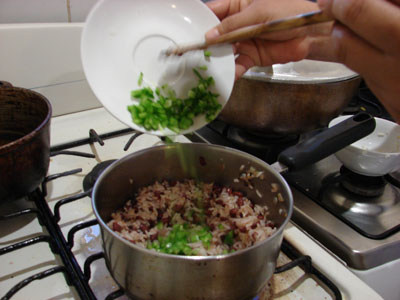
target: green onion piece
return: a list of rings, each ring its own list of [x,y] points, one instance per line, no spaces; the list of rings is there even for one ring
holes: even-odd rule
[[[201,241],[206,248],[209,248],[212,239],[212,235],[209,228],[204,226],[195,226],[186,223],[182,224],[174,224],[171,230],[167,236],[158,235],[157,239],[151,243],[147,243],[147,248],[151,249],[155,249],[157,251],[165,253],[181,255],[194,255],[196,254],[188,244],[191,243]],[[157,229],[159,226],[157,223]]]
[[[197,67],[201,70],[205,71],[209,68],[205,65]]]
[[[173,144],[174,142],[171,138],[167,136],[166,138],[165,136],[165,143],[168,144]]]
[[[191,127],[194,123],[194,118],[202,114],[208,123],[214,119],[222,108],[218,101],[219,95],[211,92],[209,89],[214,83],[214,79],[210,76],[206,77],[200,74],[199,70],[192,69],[198,80],[197,85],[190,89],[187,94],[187,98],[182,99],[177,97],[175,91],[170,88],[167,84],[157,88],[153,91],[150,87],[146,87],[131,91],[131,98],[139,100],[139,104],[129,105],[128,108],[134,123],[145,128],[147,130],[157,130],[167,128],[179,134],[181,130],[185,130]]]
[[[227,235],[224,238],[224,243],[228,245],[228,246],[232,246],[234,242],[234,233],[233,231],[229,231]]]
[[[138,80],[138,86],[141,86],[143,81],[143,72],[140,72],[140,74]]]
[[[210,51],[206,50],[204,50],[204,55],[206,58],[211,56],[212,53]]]

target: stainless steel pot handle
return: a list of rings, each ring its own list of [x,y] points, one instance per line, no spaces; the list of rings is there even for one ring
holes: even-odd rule
[[[374,117],[364,112],[361,112],[317,134],[312,137],[301,142],[281,152],[277,161],[285,166],[290,170],[299,169],[323,159],[347,146],[372,133],[376,125]]]

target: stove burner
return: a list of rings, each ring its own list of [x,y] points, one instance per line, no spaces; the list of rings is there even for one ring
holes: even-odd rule
[[[400,227],[398,217],[400,213],[400,189],[386,180],[387,176],[375,177],[366,176],[355,173],[342,166],[338,171],[330,174],[322,180],[323,184],[319,192],[318,198],[321,205],[361,234],[372,239],[383,239],[399,231]]]
[[[101,162],[94,167],[91,172],[90,172],[84,177],[83,182],[83,188],[85,192],[93,188],[93,187],[95,183],[98,178],[106,168],[114,162],[117,160],[109,160]]]
[[[275,162],[280,152],[289,147],[296,144],[299,140],[299,136],[295,134],[288,135],[282,134],[266,134],[244,130],[236,127],[230,126],[227,130],[226,135],[227,139],[240,147],[244,150],[264,159],[266,162],[271,163]]]
[[[342,166],[340,170],[340,174],[344,176],[342,178],[340,181],[340,185],[348,191],[353,193],[357,195],[368,197],[374,197],[381,196],[383,193],[387,182],[383,176],[379,176],[375,177],[358,174],[350,170],[343,166]]]

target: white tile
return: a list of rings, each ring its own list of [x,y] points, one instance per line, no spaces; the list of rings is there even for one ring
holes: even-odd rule
[[[83,24],[75,23],[55,23],[51,24],[0,24],[0,56],[2,59],[0,66],[0,78],[10,82],[14,85],[26,88],[34,88],[75,81],[85,79],[80,58],[80,40]]]
[[[97,99],[90,88],[86,80],[82,80],[74,82],[66,83],[39,88],[33,90],[45,96],[51,103],[53,112],[52,115],[57,116],[71,113],[73,112],[86,110],[88,109],[102,107],[101,103]]]
[[[49,22],[67,22],[68,18],[66,0],[0,0],[0,23],[10,23]]]
[[[92,8],[98,1],[99,0],[70,0],[71,17],[71,21],[74,22],[83,22],[85,21],[88,14]]]

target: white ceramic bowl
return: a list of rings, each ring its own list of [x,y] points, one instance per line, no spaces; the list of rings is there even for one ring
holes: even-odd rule
[[[379,118],[375,118],[376,124],[376,128],[372,133],[356,142],[335,153],[336,157],[349,169],[361,175],[374,176],[381,176],[400,169],[400,125],[384,119]],[[341,116],[332,120],[329,124],[330,127],[340,122],[349,117],[350,116]]]
[[[177,58],[160,58],[160,53],[172,45],[203,41],[206,32],[220,22],[212,11],[200,0],[100,0],[88,15],[82,35],[81,46],[81,53],[83,68],[89,84],[99,100],[108,111],[118,119],[129,126],[140,131],[145,131],[143,127],[136,126],[132,121],[126,106],[137,103],[130,98],[130,91],[147,86],[154,88],[167,83],[176,92],[178,97],[183,97],[187,95],[188,90],[197,84],[197,79],[193,72],[193,68],[206,65],[208,69],[203,72],[204,76],[213,76],[215,84],[211,90],[219,95],[218,101],[223,107],[228,100],[233,87],[235,70],[232,46],[213,47],[209,49],[213,55],[209,58],[204,57],[203,51],[191,52]],[[198,129],[206,124],[205,116],[198,116],[190,128],[181,132],[183,134]],[[175,135],[171,130],[161,130],[149,132],[156,135]],[[143,83],[139,87],[138,82],[139,75],[143,72]]]

